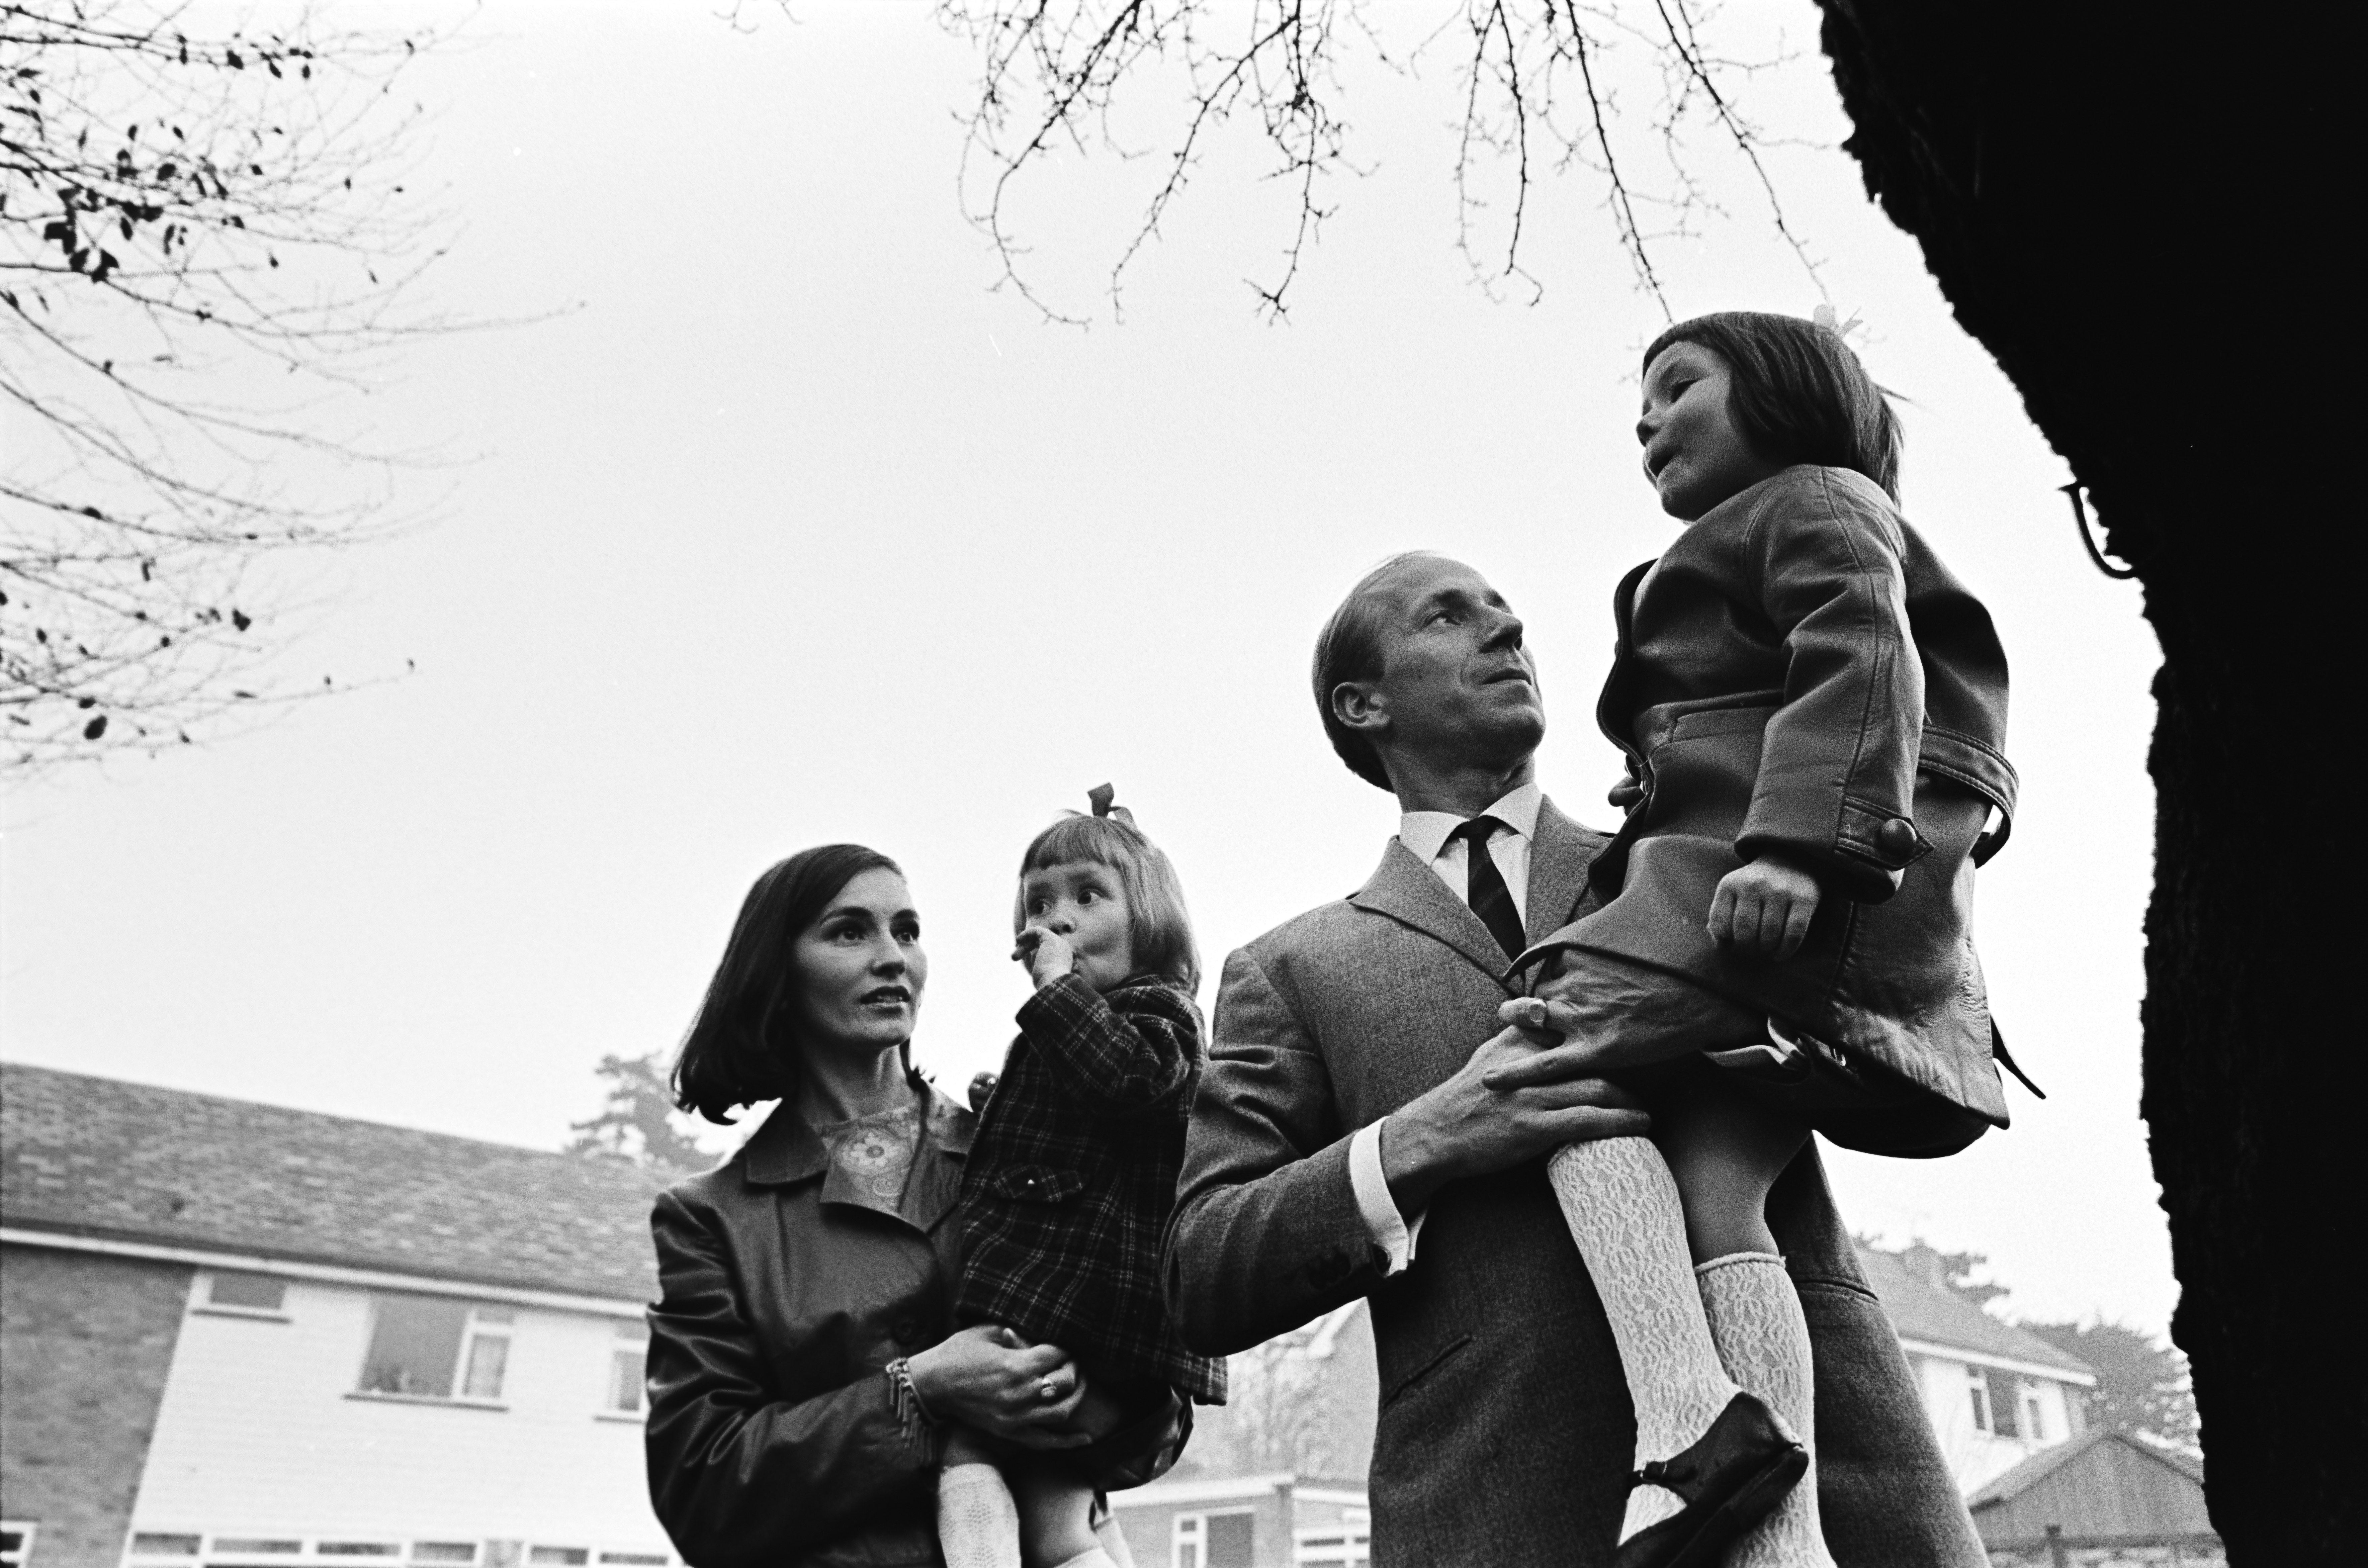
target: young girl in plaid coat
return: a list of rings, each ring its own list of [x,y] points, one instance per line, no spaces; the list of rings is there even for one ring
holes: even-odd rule
[[[1223,1403],[1225,1365],[1184,1348],[1164,1310],[1157,1258],[1181,1164],[1187,1118],[1203,1063],[1197,961],[1181,889],[1172,865],[1101,787],[1091,792],[1094,815],[1068,815],[1038,835],[1024,853],[1015,914],[1016,960],[1027,967],[1036,990],[1017,1014],[1019,1031],[982,1113],[966,1167],[960,1218],[964,1259],[955,1317],[1069,1351],[1087,1381],[1072,1450],[1000,1450],[962,1428],[950,1435],[939,1478],[939,1536],[950,1568],[1018,1568],[1025,1561],[1062,1568],[1116,1568],[1091,1523],[1098,1491],[1142,1483],[1173,1461],[1190,1428],[1190,1403]],[[1042,1397],[1053,1403],[1071,1392],[1048,1378]]]

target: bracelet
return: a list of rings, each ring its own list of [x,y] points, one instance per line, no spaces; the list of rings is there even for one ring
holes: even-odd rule
[[[935,1418],[928,1409],[912,1377],[908,1358],[900,1357],[889,1361],[883,1370],[888,1382],[892,1407],[907,1439],[916,1439],[934,1428],[937,1424]]]

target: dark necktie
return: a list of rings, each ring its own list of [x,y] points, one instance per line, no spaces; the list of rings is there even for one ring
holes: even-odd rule
[[[1492,833],[1507,825],[1492,816],[1482,815],[1462,824],[1450,835],[1451,840],[1460,837],[1467,842],[1467,903],[1498,942],[1508,959],[1520,956],[1526,945],[1521,919],[1508,889],[1486,846]]]

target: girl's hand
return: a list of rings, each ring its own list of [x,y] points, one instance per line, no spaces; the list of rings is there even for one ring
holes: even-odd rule
[[[1028,968],[1032,983],[1040,989],[1072,972],[1076,963],[1075,949],[1065,937],[1046,927],[1031,926],[1019,932],[1013,957]]]
[[[1805,870],[1781,859],[1766,856],[1728,873],[1718,884],[1706,925],[1713,941],[1782,960],[1791,959],[1801,948],[1822,894],[1816,879]]]
[[[908,1358],[908,1371],[929,1415],[1027,1449],[1078,1448],[1093,1440],[1087,1434],[1066,1429],[1086,1393],[1085,1378],[1071,1358],[1055,1346],[1030,1345],[1007,1326],[984,1324],[960,1330],[937,1345]]]

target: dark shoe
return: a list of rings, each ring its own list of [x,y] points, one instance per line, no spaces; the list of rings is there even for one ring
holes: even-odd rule
[[[1809,1465],[1808,1451],[1780,1418],[1755,1395],[1738,1392],[1699,1440],[1666,1460],[1650,1461],[1634,1475],[1631,1484],[1656,1484],[1678,1494],[1686,1504],[1679,1513],[1643,1529],[1621,1545],[1615,1556],[1616,1568],[1716,1568],[1729,1545],[1767,1516],[1799,1482]]]

